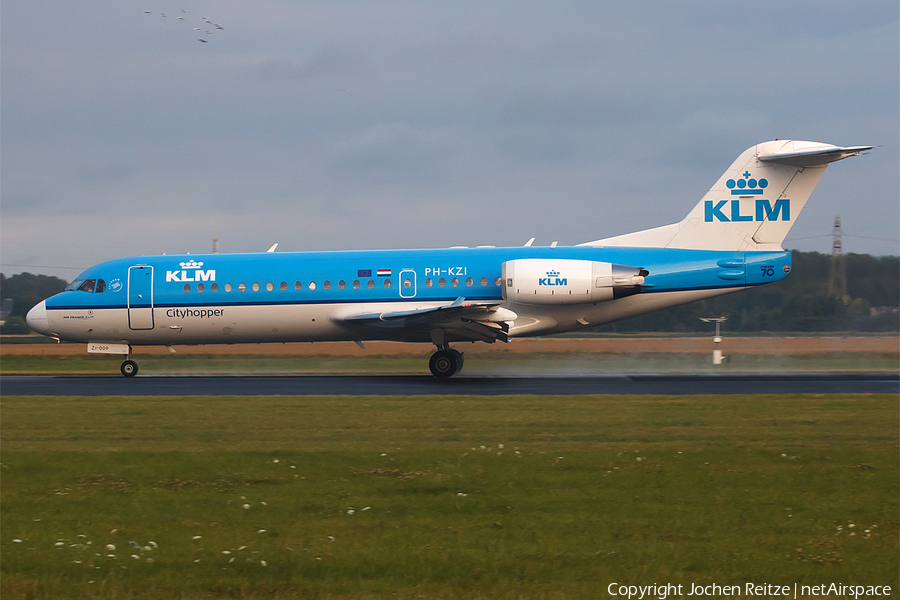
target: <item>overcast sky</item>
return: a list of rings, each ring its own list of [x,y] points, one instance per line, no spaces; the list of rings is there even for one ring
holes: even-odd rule
[[[81,269],[116,256],[209,251],[215,235],[223,252],[263,251],[278,241],[278,251],[500,245],[577,243],[680,221],[743,149],[777,138],[878,147],[872,152],[830,166],[784,246],[830,253],[834,216],[842,217],[845,253],[900,254],[900,86],[898,2],[886,1],[641,2],[555,1],[494,2],[147,0],[2,0],[0,128],[0,257],[5,275],[28,271],[73,279]]]

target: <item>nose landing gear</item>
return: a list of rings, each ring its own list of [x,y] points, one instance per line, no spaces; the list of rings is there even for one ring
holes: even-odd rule
[[[432,355],[429,362],[429,368],[434,376],[440,378],[448,378],[461,370],[464,363],[464,354],[445,345]]]
[[[126,377],[133,377],[137,374],[139,369],[137,363],[130,359],[123,362],[120,368],[122,375]]]

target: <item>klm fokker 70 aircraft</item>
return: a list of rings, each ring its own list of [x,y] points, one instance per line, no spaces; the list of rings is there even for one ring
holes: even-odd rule
[[[107,261],[86,270],[66,290],[36,305],[26,317],[33,330],[56,339],[87,343],[87,352],[130,355],[132,346],[235,343],[391,340],[432,343],[438,348],[429,361],[432,374],[447,378],[462,369],[463,355],[451,343],[480,341],[489,343],[575,330],[779,280],[791,271],[791,256],[781,244],[829,164],[872,148],[867,146],[841,147],[820,143],[776,140],[755,145],[740,155],[682,222],[569,247],[493,247],[405,250],[144,256]],[[131,359],[121,365],[123,376],[135,376],[139,366]]]

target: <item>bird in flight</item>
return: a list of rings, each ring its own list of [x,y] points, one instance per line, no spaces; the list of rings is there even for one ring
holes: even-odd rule
[[[199,17],[204,23],[213,26],[208,29],[204,27],[194,27],[193,31],[209,36],[224,30],[224,26],[218,23],[216,23],[208,16]],[[176,15],[176,20],[187,21],[185,16],[189,11],[186,9],[179,9],[180,12],[173,10],[172,12]],[[165,12],[160,12],[159,15],[163,18],[167,18],[170,14]],[[144,10],[143,14],[151,15],[155,13],[150,10]],[[208,39],[200,38],[197,40],[203,43],[209,43]]]

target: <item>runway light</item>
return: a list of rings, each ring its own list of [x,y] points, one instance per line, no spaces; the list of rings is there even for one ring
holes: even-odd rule
[[[700,318],[701,321],[706,322],[714,322],[716,325],[716,331],[713,340],[716,345],[722,342],[722,338],[720,334],[720,324],[728,318],[725,316],[718,317]],[[721,365],[725,357],[723,355],[721,349],[717,348],[713,350],[712,360],[714,365]]]

